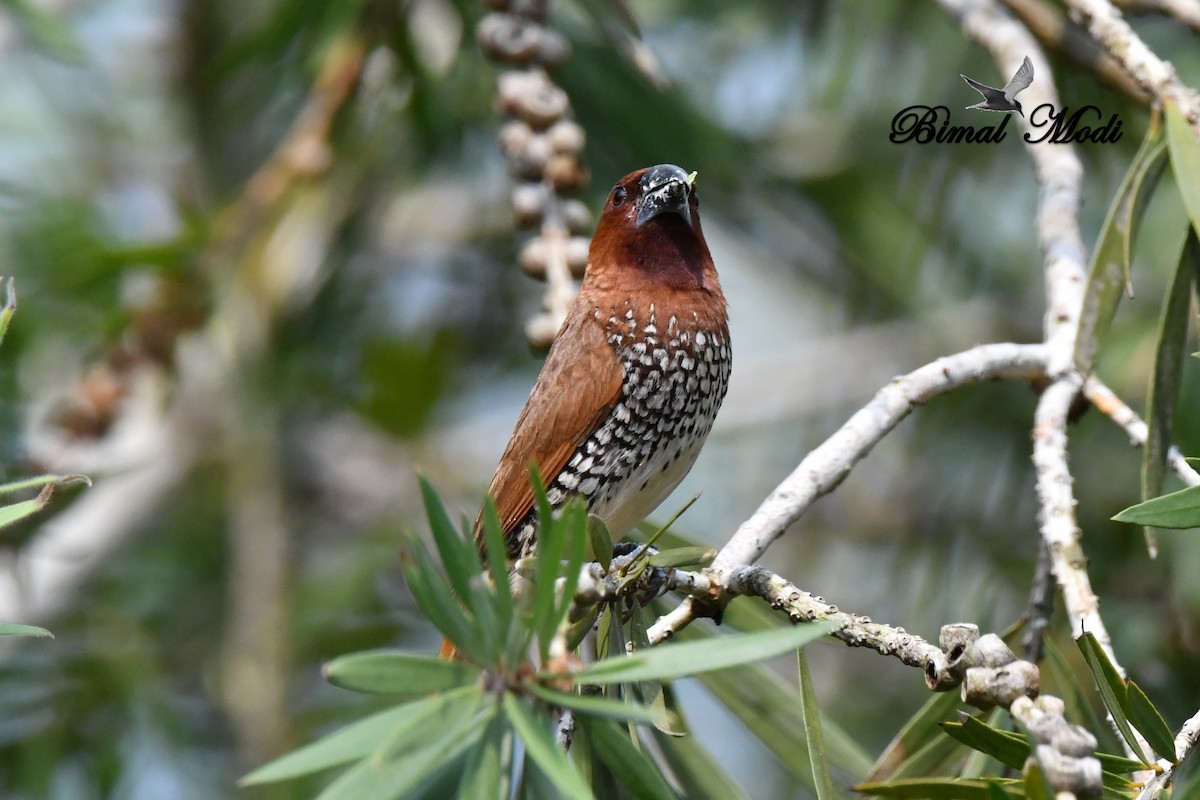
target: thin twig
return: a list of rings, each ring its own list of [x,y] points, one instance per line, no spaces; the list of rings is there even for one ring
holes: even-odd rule
[[[1092,375],[1085,381],[1083,391],[1085,397],[1100,411],[1126,432],[1132,446],[1139,448],[1145,447],[1148,436],[1148,426],[1136,413],[1096,376]],[[1168,447],[1167,456],[1167,463],[1183,483],[1189,486],[1200,485],[1200,474],[1188,462],[1175,445]]]
[[[1053,565],[1048,548],[1044,542],[1039,549],[1034,575],[1031,585],[1025,628],[1022,639],[1022,646],[1025,658],[1033,663],[1040,663],[1044,649],[1044,635],[1054,608],[1054,590]]]

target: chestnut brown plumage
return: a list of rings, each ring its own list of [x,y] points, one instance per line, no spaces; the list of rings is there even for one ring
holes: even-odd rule
[[[670,494],[690,469],[710,429],[727,388],[731,362],[726,304],[701,227],[694,180],[678,167],[664,164],[633,172],[618,181],[609,194],[589,250],[589,262],[578,297],[560,329],[503,455],[488,491],[496,503],[510,559],[529,556],[536,546],[536,514],[528,467],[535,462],[547,484],[548,498],[555,507],[571,496],[582,496],[590,512],[605,521],[615,541],[624,535]]]

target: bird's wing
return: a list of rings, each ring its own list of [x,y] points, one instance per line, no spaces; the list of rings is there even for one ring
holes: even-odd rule
[[[505,534],[511,533],[533,506],[534,498],[529,472],[530,462],[536,462],[543,480],[550,484],[573,453],[608,416],[619,400],[623,381],[623,369],[615,352],[609,344],[601,323],[586,308],[576,307],[564,323],[521,414],[489,488]]]
[[[1022,64],[1008,84],[1005,87],[1003,91],[1005,98],[1012,102],[1016,95],[1030,86],[1032,82],[1034,74],[1033,66],[1030,58],[1026,55]]]
[[[1001,93],[1001,90],[983,84],[960,73],[960,76],[974,89],[984,95],[985,98],[989,98],[989,93],[993,96]]]

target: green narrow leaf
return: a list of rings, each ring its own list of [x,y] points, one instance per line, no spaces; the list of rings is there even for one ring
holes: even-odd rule
[[[1128,720],[1127,690],[1125,682],[1110,661],[1092,633],[1086,631],[1076,641],[1092,673],[1105,705],[1114,723],[1134,754],[1141,759],[1146,758]]]
[[[1128,792],[1128,791],[1141,788],[1142,784],[1136,783],[1120,775],[1110,772],[1102,770],[1102,783],[1105,788],[1116,790],[1118,792]],[[1124,796],[1118,795],[1120,800],[1124,800]]]
[[[1014,780],[941,778],[919,778],[860,784],[852,788],[859,793],[877,797],[911,798],[917,800],[991,800],[991,786],[998,783],[1004,788],[1019,788],[1020,782]]]
[[[731,669],[708,672],[698,677],[704,687],[758,739],[775,755],[795,779],[809,786],[813,777],[803,733],[803,721],[798,712],[792,687],[775,673],[759,663]],[[847,770],[857,777],[863,775],[865,771]],[[693,624],[681,633],[686,633],[697,625]]]
[[[484,693],[477,685],[439,694],[433,697],[443,698],[443,702],[426,708],[422,715],[410,723],[393,731],[380,742],[372,754],[372,759],[379,762],[402,756],[431,747],[431,742],[452,739],[464,720],[475,719],[487,708],[494,705],[494,695]],[[465,692],[459,697],[458,691]]]
[[[606,574],[610,571],[613,549],[613,544],[609,530],[603,521],[595,515],[588,515],[588,544],[591,558],[599,563]]]
[[[1045,778],[1039,765],[1033,762],[1026,769],[1024,775],[1024,784],[1025,794],[1028,800],[1054,800],[1054,793]]]
[[[1192,769],[1181,775],[1176,776],[1174,795],[1179,800],[1186,798],[1194,798],[1200,796],[1200,771]]]
[[[1096,752],[1095,757],[1100,761],[1103,771],[1115,773],[1128,773],[1143,770],[1154,769],[1153,765],[1119,755]]]
[[[581,643],[593,629],[597,622],[598,617],[606,606],[606,604],[597,604],[587,609],[584,615],[569,625],[567,632],[567,649],[571,651],[577,650]]]
[[[488,725],[480,740],[467,756],[465,767],[458,788],[458,797],[500,800],[509,800],[513,751],[512,742],[512,731],[504,715],[495,714]]]
[[[1161,494],[1168,450],[1170,445],[1175,404],[1178,397],[1190,316],[1192,281],[1200,279],[1200,241],[1195,230],[1189,229],[1180,255],[1171,286],[1164,300],[1160,318],[1154,367],[1148,393],[1146,419],[1148,434],[1143,453],[1141,480],[1141,498],[1144,502]],[[1157,549],[1153,528],[1145,527],[1145,535],[1148,549],[1152,557],[1156,555]]]
[[[608,643],[609,658],[623,658],[630,650],[629,644],[625,634],[625,629],[620,619],[621,615],[619,609],[612,604],[607,605],[612,609],[608,631]],[[621,696],[621,686],[614,686],[605,688],[606,693],[612,696]]]
[[[402,557],[401,565],[409,588],[418,606],[430,621],[453,642],[463,655],[477,663],[487,663],[484,645],[474,620],[470,618],[454,599],[451,585],[441,574],[420,541],[414,540],[409,550],[410,557]]]
[[[2,343],[5,336],[12,317],[16,310],[15,278],[9,277],[6,283],[5,302],[2,308],[0,308],[0,343]]]
[[[1059,646],[1059,635],[1066,636],[1068,632],[1064,631],[1059,634],[1047,636],[1044,640],[1045,656],[1043,671],[1042,691],[1056,694],[1064,700],[1066,718],[1079,720],[1082,726],[1097,735],[1100,747],[1111,749],[1120,747],[1120,738],[1102,712],[1103,705],[1095,703],[1094,679],[1090,674],[1090,669],[1073,639],[1067,637],[1063,643],[1071,645],[1068,651]]]
[[[663,714],[651,707],[594,695],[584,695],[560,692],[537,684],[526,684],[526,690],[540,699],[556,707],[571,709],[578,712],[579,716],[600,717],[638,724],[655,725],[665,722]]]
[[[0,623],[0,636],[24,636],[42,638],[54,638],[53,634],[48,630],[37,626],[14,623]]]
[[[1013,800],[1013,796],[1006,791],[997,781],[989,781],[988,785],[989,791],[988,796],[988,800]]]
[[[432,535],[443,565],[457,596],[479,617],[481,610],[475,606],[477,598],[472,588],[474,583],[478,582],[482,575],[482,567],[475,546],[456,530],[440,498],[424,476],[419,476],[420,489]]]
[[[636,572],[640,563],[646,558],[650,547],[655,545],[659,540],[667,535],[670,528],[699,498],[699,492],[684,503],[666,522],[651,533],[646,539],[642,546],[635,554],[634,558],[623,568],[622,573]]]
[[[1117,521],[1163,528],[1182,529],[1200,527],[1200,486],[1190,486],[1181,490],[1146,501],[1123,510],[1112,518]]]
[[[41,491],[32,499],[0,507],[0,528],[13,524],[38,512],[48,504],[56,488],[67,484],[81,482],[91,487],[91,479],[78,473],[68,475],[41,475],[0,485],[0,494],[5,494],[40,487]]]
[[[812,777],[804,742],[803,719],[794,700],[795,692],[777,673],[761,664],[750,664],[705,673],[698,677],[706,690],[731,713],[778,758],[795,777],[807,785]],[[871,768],[872,759],[860,745],[833,720],[825,717],[822,723],[829,762],[856,780],[862,780]],[[676,638],[681,641],[702,640],[716,635],[716,628],[695,622],[680,632]],[[728,612],[740,604],[736,598],[728,608],[722,627],[728,626],[730,619]],[[757,626],[761,618],[751,613],[745,617]],[[779,625],[766,625],[765,629],[779,629]]]
[[[814,784],[818,800],[833,800],[841,796],[832,780],[829,769],[818,707],[806,659],[802,650],[797,650],[797,656],[799,679],[799,700],[804,721],[805,735],[812,767]]]
[[[449,706],[476,689],[464,688],[459,690],[403,705],[374,714],[332,733],[313,743],[285,755],[251,772],[238,782],[243,786],[276,782],[313,773],[366,757],[378,747],[381,741],[394,731],[423,720],[428,714],[441,713]]]
[[[1028,740],[1017,734],[996,729],[971,716],[964,716],[962,722],[945,722],[940,726],[947,734],[966,745],[995,759],[1005,765],[1018,770],[1022,768],[1031,751]]]
[[[960,763],[965,751],[961,744],[950,737],[936,735],[932,738],[923,741],[917,749],[908,754],[904,760],[895,767],[891,780],[895,781],[906,780],[918,780],[923,776],[942,774],[953,771],[956,764]],[[974,752],[968,749],[967,753]]]
[[[675,568],[687,566],[703,567],[712,562],[717,552],[715,548],[696,546],[661,550],[648,559],[649,566],[663,568]]]
[[[995,773],[994,760],[985,754],[975,749],[970,749],[960,763],[960,767],[953,773],[958,777],[968,779],[989,777]]]
[[[596,647],[597,659],[604,660],[615,655],[618,651],[612,646],[614,631],[620,625],[615,619],[615,615],[611,604],[605,604],[599,616],[597,624]]]
[[[1129,256],[1136,231],[1150,195],[1157,183],[1165,164],[1166,144],[1157,116],[1152,116],[1146,135],[1110,206],[1092,255],[1085,295],[1080,332],[1076,339],[1074,360],[1080,371],[1089,372],[1094,364],[1101,342],[1111,323],[1125,287],[1129,282]]]
[[[957,693],[946,692],[932,695],[905,724],[881,754],[867,774],[865,780],[871,784],[908,774],[906,766],[913,762],[915,756],[933,745],[946,750],[945,737],[940,735],[938,723],[950,717],[961,703]]]
[[[558,746],[545,723],[541,720],[511,692],[505,692],[503,706],[509,722],[525,744],[527,754],[564,797],[592,800],[593,795],[565,754]]]
[[[956,773],[957,777],[968,778],[981,778],[994,777],[996,760],[982,751],[973,748],[966,755]],[[998,727],[997,721],[1008,713],[997,707],[991,711],[981,714],[976,718],[979,723],[998,730],[1004,730]],[[960,710],[959,715],[960,719],[970,716],[965,712]]]
[[[6,527],[35,514],[46,506],[53,494],[55,484],[49,483],[44,486],[36,498],[0,507],[0,528]]]
[[[558,621],[554,619],[556,608],[556,582],[562,573],[562,560],[567,544],[564,529],[554,517],[554,512],[548,500],[543,482],[535,467],[531,467],[531,478],[534,484],[535,502],[538,509],[538,528],[539,532],[534,574],[532,631],[538,638],[538,647],[542,663],[546,662],[550,641]],[[570,507],[578,507],[578,501],[564,504],[563,514]]]
[[[459,661],[451,661],[433,656],[412,654],[394,650],[376,650],[349,654],[333,659],[324,666],[323,673],[327,681],[342,688],[369,693],[387,693],[419,696],[460,687],[478,681],[482,675],[478,667]]]
[[[11,482],[0,484],[0,494],[6,494],[23,490],[44,487],[49,484],[61,486],[73,483],[83,483],[89,488],[92,484],[91,479],[85,475],[79,474],[60,475],[54,474],[40,475]]]
[[[565,570],[561,594],[550,617],[545,624],[544,635],[548,645],[562,624],[573,604],[588,545],[587,534],[588,518],[585,504],[572,498],[564,507],[558,521],[560,534],[565,540],[565,562],[562,568]]]
[[[601,759],[618,777],[634,798],[674,800],[675,794],[664,780],[658,769],[643,751],[634,746],[628,735],[610,722],[598,719],[579,717],[578,724],[586,729],[595,750]]]
[[[1159,756],[1174,763],[1178,760],[1173,734],[1161,714],[1144,692],[1134,681],[1127,681],[1127,698],[1129,709],[1129,718],[1132,723],[1143,735]]]
[[[660,732],[672,736],[685,736],[691,734],[687,721],[672,684],[668,683],[658,683],[659,690],[655,695],[652,702],[652,707],[663,716],[664,722],[654,724]]]
[[[389,753],[390,740],[368,757],[336,779],[318,796],[317,800],[398,800],[412,795],[415,789],[440,773],[456,768],[488,727],[490,717],[496,713],[490,698],[479,697],[484,703],[471,709],[462,709],[444,718],[424,721],[415,732],[405,730],[398,734],[406,739],[406,747],[403,751],[392,749]]]
[[[492,498],[488,496],[485,500],[482,513],[482,527],[486,549],[486,561],[491,580],[491,589],[494,596],[493,602],[503,639],[511,645],[514,638],[515,613],[509,578],[506,546],[500,521]],[[517,659],[524,648],[517,651]],[[509,655],[509,650],[505,650],[506,660]]]
[[[577,682],[606,684],[653,680],[667,680],[762,660],[791,651],[826,635],[838,626],[835,622],[805,624],[775,631],[717,637],[708,640],[664,645],[622,657],[614,657],[590,665],[572,676]]]
[[[586,726],[577,726],[571,745],[571,757],[595,796],[599,798],[620,798],[624,797],[620,781],[617,775],[600,756]]]
[[[1163,103],[1166,120],[1166,126],[1172,167],[1178,187],[1194,231],[1200,236],[1200,142],[1195,131],[1175,104],[1168,100]]]
[[[719,766],[715,758],[699,744],[694,736],[675,737],[655,731],[654,736],[657,744],[681,789],[683,796],[691,800],[746,800],[746,795],[727,773]]]
[[[681,735],[686,732],[682,716],[676,716],[677,708],[668,715],[664,697],[671,684],[658,681],[647,681],[630,684],[621,688],[630,690],[627,697],[646,706],[655,708],[662,715],[655,725],[656,729]],[[629,602],[634,605],[629,621],[629,651],[648,650],[650,646],[647,629],[647,621],[652,615],[649,609],[642,607],[637,600],[631,598]],[[609,686],[608,692],[614,688]]]

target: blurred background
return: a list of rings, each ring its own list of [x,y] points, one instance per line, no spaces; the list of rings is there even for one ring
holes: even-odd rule
[[[60,491],[46,514],[0,538],[0,620],[47,625],[57,637],[0,647],[0,797],[15,798],[310,797],[319,782],[239,791],[234,782],[251,767],[363,714],[372,701],[323,684],[319,664],[340,653],[381,645],[433,651],[439,637],[415,611],[398,571],[404,532],[425,533],[414,476],[426,473],[459,513],[472,517],[541,361],[522,333],[545,288],[514,267],[524,234],[515,231],[492,91],[498,68],[480,53],[472,31],[486,9],[465,0],[254,0],[6,0],[0,4],[0,274],[15,276],[20,306],[0,354],[0,462],[8,479],[44,471],[88,473],[95,486]],[[658,61],[656,81],[631,57],[619,4],[563,0],[551,18],[574,52],[555,73],[588,136],[584,156],[594,180],[579,196],[594,209],[615,178],[664,160],[698,171],[705,229],[729,299],[735,363],[731,389],[706,450],[661,517],[702,491],[677,530],[719,545],[797,463],[894,375],[981,342],[1041,340],[1042,260],[1032,225],[1038,186],[1015,128],[1000,145],[894,145],[887,139],[893,114],[912,103],[950,106],[956,123],[997,124],[960,108],[980,100],[958,73],[998,86],[1008,79],[935,5],[873,0],[792,3],[647,0],[634,5],[645,50]],[[766,564],[841,607],[935,638],[940,625],[960,620],[1003,631],[1023,613],[1038,542],[1029,448],[1033,390],[1000,383],[969,387],[917,411],[776,545]],[[1148,559],[1140,530],[1107,519],[1138,499],[1139,454],[1112,423],[1092,411],[1079,421],[1070,440],[1086,551],[1118,656],[1176,727],[1200,705],[1200,542],[1192,532],[1164,532],[1158,560]],[[1121,305],[1099,373],[1137,410],[1143,409],[1159,305],[1186,223],[1168,174],[1151,207],[1135,255],[1136,298]],[[927,696],[920,675],[892,660],[830,644],[810,650],[822,707],[874,755]],[[1148,111],[1053,55],[1063,101],[1121,115],[1122,141],[1079,148],[1086,170],[1083,228],[1089,246],[1146,127]],[[775,759],[695,690],[693,716],[718,715],[701,736],[754,798],[795,797],[799,791]],[[1134,26],[1192,87],[1200,84],[1196,36],[1172,21],[1145,15]],[[1175,436],[1184,453],[1200,456],[1199,384],[1189,363]]]

